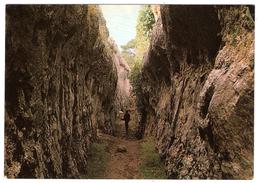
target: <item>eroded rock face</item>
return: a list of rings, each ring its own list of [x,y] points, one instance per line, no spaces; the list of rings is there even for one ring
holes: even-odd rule
[[[123,58],[115,42],[112,38],[109,38],[109,42],[111,46],[112,44],[112,49],[114,50],[113,59],[115,63],[117,70],[118,75],[117,88],[117,96],[116,100],[118,105],[118,110],[122,110],[124,111],[129,108],[129,99],[131,87],[132,87],[129,81],[128,75],[129,75],[130,70],[129,66],[125,60]]]
[[[157,140],[157,146],[161,157],[166,159],[167,173],[170,178],[186,178],[249,179],[253,177],[253,137],[254,69],[254,30],[253,7],[243,6],[160,6],[161,15],[158,19],[153,30],[151,44],[142,69],[142,95],[138,96],[142,105],[138,108],[142,116],[140,123],[140,133],[155,136]]]
[[[6,79],[5,118],[5,175],[10,178],[16,177],[59,178],[78,178],[86,172],[87,159],[91,141],[95,138],[97,127],[107,133],[113,133],[112,125],[116,117],[116,105],[115,100],[117,92],[117,71],[114,60],[114,51],[108,41],[108,32],[98,6],[81,6],[77,5],[63,6],[46,5],[42,6],[20,6],[12,5],[6,7]]]

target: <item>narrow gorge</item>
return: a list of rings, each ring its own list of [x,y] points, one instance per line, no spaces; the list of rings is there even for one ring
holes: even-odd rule
[[[4,173],[7,178],[90,178],[85,175],[95,168],[90,166],[92,159],[100,156],[92,152],[95,145],[109,156],[99,178],[145,178],[141,169],[141,162],[146,158],[144,150],[149,138],[154,144],[154,157],[159,157],[163,165],[158,168],[166,174],[155,178],[184,179],[252,179],[254,175],[254,28],[254,6],[250,5],[221,6],[217,5],[150,5],[155,21],[150,31],[150,43],[147,51],[143,56],[140,72],[137,79],[140,84],[139,91],[135,94],[129,79],[131,68],[121,53],[121,50],[110,35],[101,8],[97,5],[6,5],[6,47],[5,70],[5,156]],[[125,135],[121,114],[127,110],[131,113],[129,136]],[[101,148],[100,143],[106,144],[106,148]]]

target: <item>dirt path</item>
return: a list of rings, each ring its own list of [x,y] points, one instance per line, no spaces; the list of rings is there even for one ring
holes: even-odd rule
[[[132,126],[130,126],[129,135],[127,138],[125,135],[125,130],[123,122],[121,122],[121,123],[117,125],[116,133],[116,137],[104,134],[99,134],[99,138],[108,142],[109,146],[108,151],[110,155],[110,159],[107,165],[107,167],[104,173],[104,177],[102,178],[111,179],[131,179],[142,178],[141,174],[138,170],[138,169],[140,162],[140,156],[139,152],[140,148],[140,140],[138,140],[134,137],[134,133],[135,131]],[[117,148],[118,146],[122,146],[126,147],[127,151],[128,152],[117,152]]]

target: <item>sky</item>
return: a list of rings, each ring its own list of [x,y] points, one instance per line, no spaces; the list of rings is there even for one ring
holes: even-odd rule
[[[120,49],[120,45],[124,45],[129,41],[134,38],[135,38],[136,32],[136,26],[138,14],[139,8],[140,10],[140,5],[101,5],[101,7],[104,17],[106,21],[106,25],[108,28],[110,36],[114,39]]]

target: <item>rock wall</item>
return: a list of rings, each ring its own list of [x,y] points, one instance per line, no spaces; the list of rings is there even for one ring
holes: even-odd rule
[[[117,105],[114,101],[117,93],[117,71],[114,59],[114,51],[108,41],[108,32],[102,15],[98,7],[93,5],[86,6],[74,5],[67,6],[63,5],[7,5],[6,10],[6,65],[5,128],[5,175],[10,178],[18,177],[34,178],[78,178],[86,173],[88,154],[91,142],[96,136],[96,129],[99,128],[107,133],[113,133],[112,125],[115,120],[117,111]]]
[[[125,60],[123,58],[114,40],[110,37],[109,40],[111,46],[112,44],[112,49],[115,50],[114,53],[114,60],[117,70],[118,75],[117,88],[117,96],[116,100],[118,105],[118,111],[121,110],[126,110],[129,106],[129,99],[131,87],[132,87],[129,81],[129,78],[128,78],[130,70],[129,66]]]
[[[254,6],[160,6],[161,17],[158,17],[152,33],[150,47],[148,53],[145,57],[141,75],[142,93],[138,98],[141,104],[138,109],[141,115],[139,130],[141,135],[152,135],[156,137],[159,154],[166,162],[168,178],[201,179],[211,178],[216,179],[251,179],[253,175],[253,142],[254,75]]]

